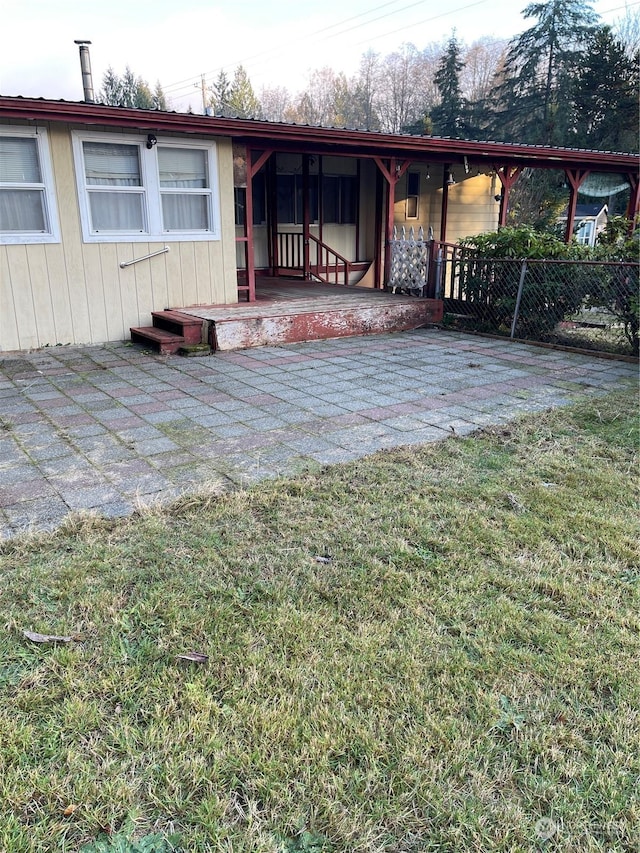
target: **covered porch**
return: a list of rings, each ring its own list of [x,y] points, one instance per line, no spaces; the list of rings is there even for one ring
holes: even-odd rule
[[[256,301],[256,276],[297,276],[303,280],[345,285],[361,284],[378,290],[395,286],[392,274],[398,232],[420,232],[443,243],[506,226],[512,189],[527,170],[556,170],[562,175],[568,198],[564,235],[567,242],[573,237],[579,191],[597,179],[629,186],[627,216],[631,221],[637,214],[640,198],[636,158],[627,154],[399,135],[392,136],[345,129],[304,127],[285,125],[271,126],[268,141],[255,124],[251,132],[233,137],[236,236],[239,300]],[[436,298],[435,277],[426,274],[421,291],[425,297]],[[349,181],[353,198],[344,206],[345,182]],[[342,201],[334,192],[331,180],[342,188]]]

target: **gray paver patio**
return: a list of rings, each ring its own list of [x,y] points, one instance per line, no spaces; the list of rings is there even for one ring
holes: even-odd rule
[[[431,329],[409,332],[321,341],[217,354],[196,360],[155,355],[126,343],[0,354],[0,538],[8,539],[23,531],[55,529],[71,511],[92,511],[109,517],[126,515],[142,504],[169,500],[186,491],[207,487],[222,490],[315,466],[351,460],[379,450],[440,440],[453,434],[467,435],[482,426],[504,423],[525,412],[537,412],[603,393],[637,381],[637,365]]]

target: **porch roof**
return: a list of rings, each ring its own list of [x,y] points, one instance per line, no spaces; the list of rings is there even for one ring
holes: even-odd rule
[[[267,121],[126,108],[91,103],[10,96],[0,96],[0,118],[36,122],[66,122],[74,125],[127,128],[156,133],[163,132],[229,137],[257,149],[368,157],[393,157],[412,161],[460,163],[466,158],[475,165],[488,170],[500,166],[527,167],[554,169],[585,169],[601,172],[615,172],[631,175],[637,175],[640,158],[634,154],[497,142],[463,140],[430,136],[422,136],[272,122]]]

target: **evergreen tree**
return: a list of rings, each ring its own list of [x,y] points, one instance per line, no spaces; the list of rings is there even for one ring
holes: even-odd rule
[[[211,95],[210,104],[213,108],[215,113],[219,115],[226,115],[228,111],[231,84],[227,75],[222,69],[211,88]]]
[[[122,87],[120,79],[111,66],[109,66],[103,77],[102,88],[98,93],[98,102],[109,105],[121,105],[122,91]]]
[[[121,106],[145,109],[154,109],[153,99],[148,85],[141,77],[137,77],[128,65],[126,66],[125,71],[121,79]]]
[[[99,102],[110,105],[143,109],[166,109],[166,99],[159,82],[156,85],[155,92],[152,94],[147,82],[135,74],[128,65],[121,77],[115,73],[112,67],[108,68],[103,77],[102,88],[98,94]]]
[[[547,0],[529,4],[523,11],[523,17],[538,19],[535,24],[511,42],[506,63],[506,79],[499,93],[501,104],[496,114],[495,134],[498,138],[515,139],[521,142],[565,145],[574,120],[571,108],[573,82],[584,56],[584,47],[594,28],[597,17],[591,7],[590,0]]]
[[[431,115],[434,133],[440,136],[458,137],[463,134],[465,123],[463,112],[465,107],[462,95],[460,81],[460,74],[464,66],[461,57],[461,48],[454,32],[449,41],[445,52],[442,57],[434,78],[440,97],[440,103],[432,109]]]
[[[239,65],[236,69],[234,75],[233,80],[230,86],[227,101],[227,109],[230,115],[235,117],[246,118],[257,117],[260,113],[260,104],[255,94],[248,76],[242,65]]]
[[[153,107],[159,110],[166,111],[168,108],[167,100],[163,90],[161,86],[160,81],[157,81],[154,89],[153,96]]]
[[[604,26],[597,29],[590,37],[575,85],[576,128],[574,144],[579,146],[604,150],[625,151],[637,151],[639,116],[637,95],[640,81],[638,71],[640,57],[636,54],[635,60],[628,56],[624,46],[614,35],[610,27]]]

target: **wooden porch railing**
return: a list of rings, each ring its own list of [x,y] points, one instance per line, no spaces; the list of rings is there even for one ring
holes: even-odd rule
[[[315,259],[313,259],[314,252],[309,252],[308,268],[307,272],[324,283],[337,285],[341,284],[348,285],[353,264],[329,246],[314,235],[309,234],[309,248],[315,247]],[[305,273],[305,257],[304,235],[300,232],[277,232],[277,244],[278,250],[277,265],[280,270],[294,270]]]
[[[277,267],[281,269],[303,271],[304,269],[304,251],[303,234],[300,232],[283,232],[277,231]]]
[[[309,235],[310,241],[316,246],[316,263],[310,263],[310,271],[319,279],[328,284],[339,284],[339,278],[342,277],[342,284],[348,286],[351,267],[350,262],[345,258],[322,241],[317,238],[313,235]]]

